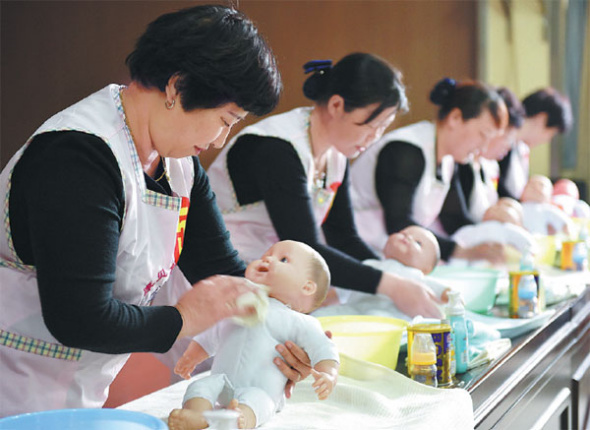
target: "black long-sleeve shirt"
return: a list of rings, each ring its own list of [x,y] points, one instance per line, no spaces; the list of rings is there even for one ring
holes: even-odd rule
[[[321,241],[321,236],[314,217],[310,196],[307,190],[307,177],[300,159],[292,145],[282,139],[252,135],[242,135],[228,152],[227,164],[239,204],[244,205],[260,201],[264,201],[274,228],[280,240],[295,240],[303,242],[315,249],[324,257],[330,269],[332,277],[332,284],[340,287],[374,293],[383,273],[360,262],[364,259],[379,258],[360,238],[355,227],[349,192],[348,170],[337,192],[331,209],[321,228],[325,239],[325,244]]]
[[[410,225],[420,225],[412,216],[414,198],[425,169],[426,163],[421,149],[414,145],[404,141],[393,141],[386,144],[381,150],[378,157],[375,174],[376,192],[384,212],[387,233],[392,234]],[[457,220],[451,215],[452,211],[463,212],[460,205],[465,203],[461,192],[452,191],[459,189],[458,177],[455,173],[451,184],[451,188],[447,197],[449,216],[442,214],[441,221],[445,230],[451,233],[457,230]],[[441,249],[441,256],[442,260],[448,260],[455,248],[456,242],[451,239],[434,233]],[[441,175],[437,166],[437,175]]]
[[[10,224],[15,251],[23,262],[36,268],[44,321],[54,336],[65,345],[105,353],[145,352],[166,352],[174,342],[182,326],[182,319],[176,308],[169,306],[142,307],[121,302],[112,297],[119,237],[125,204],[122,177],[115,157],[104,141],[95,136],[79,132],[67,131],[42,134],[34,138],[14,168],[9,201]],[[215,274],[243,274],[245,268],[231,244],[205,173],[198,160],[194,158],[195,178],[185,232],[185,242],[178,265],[191,283]],[[154,192],[171,194],[169,186],[164,180],[164,187],[145,174],[146,186]],[[158,176],[163,172],[160,164]]]

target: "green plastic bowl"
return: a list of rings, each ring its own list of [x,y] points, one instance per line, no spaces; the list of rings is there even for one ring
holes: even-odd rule
[[[438,266],[429,276],[436,279],[454,290],[461,292],[464,300],[466,309],[475,312],[485,314],[489,312],[494,306],[497,292],[497,287],[498,281],[502,272],[496,269],[486,268],[458,267],[446,266]]]

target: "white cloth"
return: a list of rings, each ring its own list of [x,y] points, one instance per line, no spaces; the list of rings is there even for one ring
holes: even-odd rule
[[[283,410],[260,428],[267,430],[347,430],[370,429],[395,430],[422,430],[426,428],[441,429],[470,430],[474,429],[473,404],[468,392],[462,389],[437,389],[420,384],[388,368],[371,363],[353,359],[342,355],[339,380],[331,396],[326,400],[319,402],[311,385],[314,379],[310,377],[296,385],[294,392]],[[183,394],[191,381],[183,381],[142,398],[121,406],[120,409],[143,412],[166,420],[171,410],[180,407]],[[193,380],[207,376],[203,374],[196,376]]]
[[[465,226],[456,231],[452,238],[460,245],[464,247],[471,247],[488,242],[492,242],[511,245],[521,252],[534,248],[535,241],[531,233],[523,228],[510,223],[504,223],[496,221],[485,221],[477,224]]]
[[[103,139],[114,153],[121,171],[125,193],[125,217],[120,236],[116,265],[116,279],[113,286],[113,297],[126,303],[149,306],[160,287],[168,280],[170,274],[179,270],[175,266],[184,235],[184,223],[180,220],[187,211],[194,173],[192,159],[166,160],[174,196],[164,196],[146,189],[143,173],[135,147],[125,123],[121,105],[118,85],[110,85],[59,113],[45,122],[10,161],[0,176],[0,192],[4,197],[3,213],[8,214],[8,200],[12,170],[32,138],[42,132],[65,130],[77,130],[95,135]],[[25,266],[14,251],[8,222],[0,226],[0,296],[0,373],[3,379],[0,388],[0,415],[64,408],[101,407],[108,395],[108,387],[127,359],[129,354],[114,355],[98,353],[66,347],[55,339],[44,324],[37,285],[35,267]],[[169,281],[167,288],[174,288]],[[26,345],[38,347],[26,349]]]
[[[377,260],[373,259],[363,261],[363,263],[384,272],[392,273],[408,279],[414,280],[423,283],[432,289],[439,299],[443,292],[449,288],[438,280],[424,274],[421,270],[407,266],[396,260],[392,259]]]
[[[357,229],[361,238],[375,250],[380,253],[385,245],[388,237],[383,210],[376,193],[375,174],[378,158],[381,151],[390,141],[404,141],[416,146],[422,151],[425,161],[424,170],[413,199],[412,210],[412,216],[422,227],[433,228],[435,224],[449,190],[455,164],[452,156],[448,155],[442,159],[442,180],[438,180],[436,176],[436,154],[435,137],[436,125],[425,120],[393,131],[385,135],[365,151],[352,163],[350,171],[351,185],[351,195]]]
[[[590,207],[587,203],[583,201],[567,195],[553,195],[552,198],[552,203],[557,206],[561,209],[569,216],[577,218],[590,219]]]
[[[520,198],[529,178],[529,165],[530,149],[527,144],[522,141],[517,141],[510,153],[510,159],[509,168],[505,175],[504,184],[509,193],[519,200]]]
[[[281,356],[275,349],[276,345],[289,340],[303,348],[309,356],[312,366],[323,360],[339,361],[338,353],[334,344],[325,334],[316,318],[294,311],[275,299],[270,298],[267,319],[260,324],[250,327],[245,327],[227,319],[222,321],[210,329],[196,336],[194,340],[202,346],[209,356],[214,356],[211,371],[212,375],[224,374],[234,390],[241,390],[235,392],[239,401],[251,407],[255,412],[258,424],[265,422],[276,412],[280,410],[284,403],[284,390],[287,379],[272,363],[273,358]],[[217,379],[210,379],[206,381],[200,380],[191,385],[187,391],[185,401],[197,395],[203,395],[204,391],[199,385],[206,383],[219,384]],[[272,402],[272,407],[268,407],[268,402]],[[225,389],[227,385],[220,385]],[[231,400],[231,396],[224,399]]]
[[[347,164],[347,158],[333,148],[327,150],[326,188],[318,188],[315,184],[315,166],[309,140],[309,119],[312,108],[298,108],[288,112],[269,117],[240,131],[222,151],[208,169],[208,175],[212,189],[216,194],[218,204],[222,212],[225,223],[231,235],[232,243],[246,262],[250,262],[258,258],[273,244],[279,241],[264,202],[261,201],[242,206],[238,203],[233,185],[227,169],[227,155],[239,137],[246,134],[279,138],[292,144],[300,159],[307,176],[307,185],[313,208],[317,227],[320,228],[331,207],[336,193],[344,177]]]
[[[569,231],[573,231],[574,226],[572,220],[568,217],[566,213],[557,207],[549,203],[524,202],[522,203],[523,215],[523,226],[529,233],[547,235],[548,233],[548,225],[552,226],[556,232],[562,232],[564,227],[568,227]]]

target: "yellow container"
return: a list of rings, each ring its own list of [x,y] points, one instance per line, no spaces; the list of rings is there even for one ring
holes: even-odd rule
[[[340,352],[357,359],[369,361],[395,370],[397,363],[401,340],[402,336],[408,325],[407,321],[386,317],[349,315],[341,316],[317,317],[324,330],[332,331],[332,339]]]
[[[562,270],[575,271],[583,271],[588,270],[588,252],[585,241],[581,240],[576,240],[572,241],[564,241],[562,245],[561,262],[560,267]]]

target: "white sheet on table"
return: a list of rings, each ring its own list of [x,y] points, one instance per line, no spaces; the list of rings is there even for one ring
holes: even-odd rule
[[[297,384],[292,397],[287,402],[285,408],[260,429],[288,430],[303,429],[308,430],[319,429],[323,430],[360,429],[402,429],[406,430],[432,428],[473,429],[473,418],[472,401],[467,391],[460,389],[436,389],[419,384],[398,373],[379,365],[344,357],[339,380],[331,396],[325,401],[318,400],[311,386],[313,381],[311,377]],[[180,407],[185,390],[190,381],[182,381],[169,387],[147,396],[121,406],[120,409],[139,411],[158,417],[166,421],[171,410]],[[205,376],[209,372],[197,376],[192,380]]]

